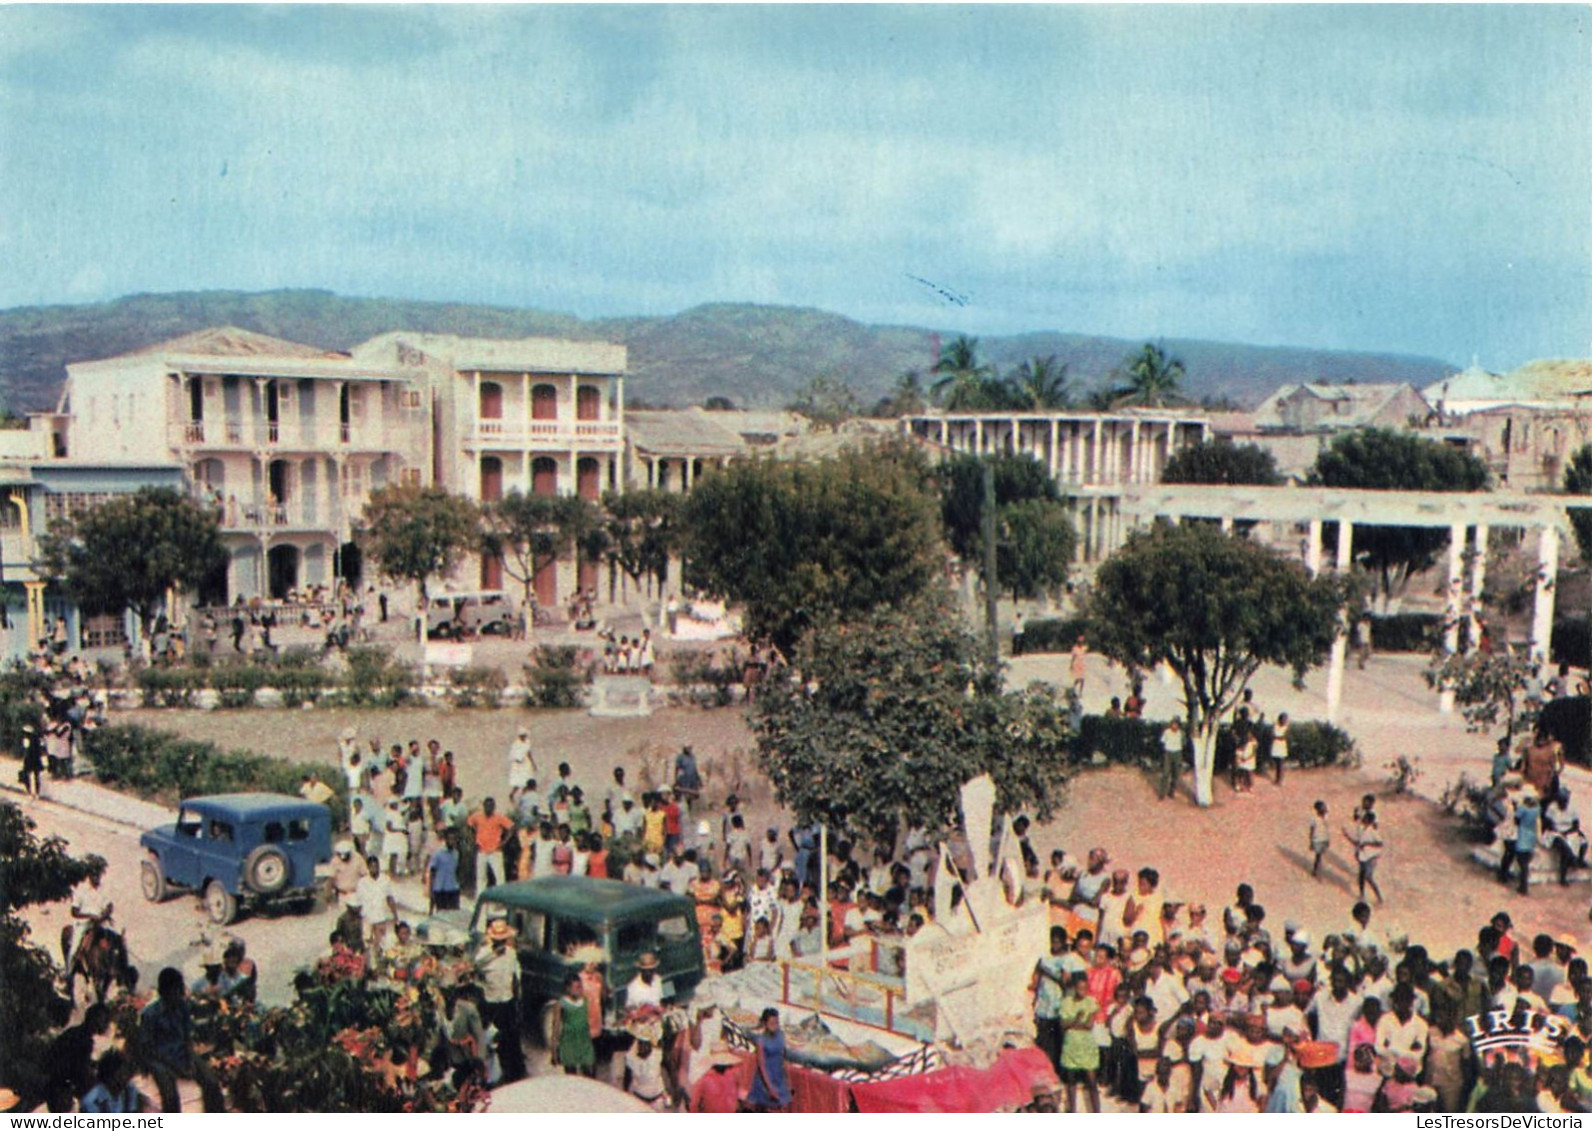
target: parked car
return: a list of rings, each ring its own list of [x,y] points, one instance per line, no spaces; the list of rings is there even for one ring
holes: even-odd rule
[[[542,1006],[558,997],[569,974],[580,970],[583,963],[568,956],[574,949],[594,944],[604,951],[604,1019],[611,1027],[625,1010],[624,991],[637,972],[637,961],[645,952],[657,955],[665,999],[687,999],[704,976],[702,949],[692,901],[684,896],[609,880],[572,876],[553,876],[494,886],[478,896],[471,931],[479,938],[493,919],[505,918],[517,932],[521,974],[521,1005],[525,1016],[537,1017]]]
[[[331,814],[326,806],[285,795],[259,792],[189,798],[181,802],[176,823],[143,833],[139,843],[149,854],[141,865],[141,885],[146,898],[157,903],[178,889],[198,892],[213,923],[229,925],[241,910],[270,903],[295,901],[312,906],[321,888],[315,869],[331,860]]]
[[[487,634],[512,635],[518,623],[518,615],[511,598],[502,591],[486,591],[477,593],[445,594],[431,597],[427,610],[427,636],[432,639],[453,639]]]

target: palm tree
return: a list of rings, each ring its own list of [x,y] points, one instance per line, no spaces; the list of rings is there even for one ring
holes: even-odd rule
[[[1133,406],[1165,408],[1168,403],[1182,403],[1185,399],[1180,392],[1180,384],[1186,373],[1184,365],[1179,359],[1169,358],[1159,346],[1147,342],[1139,352],[1128,359],[1119,373],[1126,378],[1126,384],[1116,390],[1116,404]]]
[[[1006,380],[1013,400],[1024,409],[1037,410],[1068,407],[1071,402],[1071,393],[1066,375],[1068,366],[1058,362],[1055,354],[1046,357],[1035,357],[1023,362]]]
[[[992,367],[977,360],[977,339],[962,335],[953,340],[942,352],[931,372],[942,375],[931,385],[931,393],[935,400],[951,410],[987,407],[987,394],[986,385],[993,372]]]

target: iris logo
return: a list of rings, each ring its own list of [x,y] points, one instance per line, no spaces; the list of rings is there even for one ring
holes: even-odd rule
[[[1479,1054],[1519,1050],[1535,1056],[1559,1054],[1561,1044],[1573,1027],[1566,1017],[1525,1009],[1512,1012],[1497,1010],[1465,1018],[1465,1027],[1474,1050]]]

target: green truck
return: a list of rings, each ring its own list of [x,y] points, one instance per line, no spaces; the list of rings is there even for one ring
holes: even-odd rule
[[[491,921],[502,918],[515,929],[520,962],[522,1016],[537,1018],[543,1005],[559,997],[567,977],[582,970],[583,961],[570,955],[596,946],[603,952],[604,1024],[613,1026],[626,1009],[624,990],[637,974],[637,962],[644,953],[657,955],[665,1000],[686,1000],[704,976],[703,956],[693,901],[685,896],[610,880],[571,876],[552,876],[493,886],[477,897],[471,933],[479,939]]]

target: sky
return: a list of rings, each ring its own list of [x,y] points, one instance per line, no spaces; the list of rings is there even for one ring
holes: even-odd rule
[[[1533,358],[1592,355],[1592,22],[1585,6],[1459,6],[138,6],[2,6],[0,17],[0,307],[101,301],[136,292],[320,287],[344,294],[536,307],[587,317],[672,314],[704,302],[750,302],[823,308],[858,319],[978,334],[1055,330],[1143,339],[1177,337],[1421,354],[1503,371]]]

